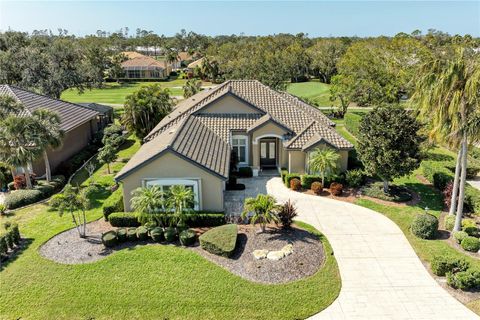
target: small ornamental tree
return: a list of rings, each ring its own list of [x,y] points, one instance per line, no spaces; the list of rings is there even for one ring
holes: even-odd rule
[[[409,174],[419,166],[421,158],[420,146],[424,138],[417,134],[421,126],[414,118],[410,116],[409,112],[398,106],[392,106],[390,107],[377,107],[367,116],[363,118],[360,124],[357,150],[360,159],[365,167],[365,171],[371,175],[377,175],[382,179],[385,193],[389,191],[389,182],[395,178]]]
[[[103,147],[99,149],[99,152],[97,157],[101,164],[107,164],[107,171],[109,175],[111,172],[110,167],[110,163],[114,162],[117,158],[117,155],[116,150],[114,146],[110,144],[108,144]]]

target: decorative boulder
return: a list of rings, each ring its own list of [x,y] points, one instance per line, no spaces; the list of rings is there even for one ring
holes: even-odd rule
[[[254,250],[253,253],[254,258],[258,260],[265,259],[267,258],[267,254],[270,252],[267,250],[264,249],[260,250]]]
[[[276,261],[280,260],[284,257],[284,253],[281,251],[270,251],[267,255],[267,259],[274,261]]]
[[[287,256],[293,253],[293,246],[292,244],[288,244],[284,246],[281,250],[284,254],[286,256]]]

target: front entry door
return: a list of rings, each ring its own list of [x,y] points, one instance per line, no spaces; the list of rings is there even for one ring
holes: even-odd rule
[[[260,163],[261,167],[275,167],[276,165],[276,141],[274,140],[261,140],[260,143]]]

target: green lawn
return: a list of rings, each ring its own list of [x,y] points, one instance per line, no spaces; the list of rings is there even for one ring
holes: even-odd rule
[[[287,88],[287,92],[291,94],[299,97],[305,99],[310,100],[316,103],[321,107],[328,107],[334,105],[330,100],[330,85],[328,84],[322,83],[317,80],[312,80],[308,82],[298,83],[290,83]]]
[[[326,263],[315,275],[302,280],[280,285],[261,285],[243,279],[208,261],[191,250],[167,245],[139,245],[133,248],[121,250],[97,262],[80,265],[62,265],[40,257],[38,248],[54,235],[73,227],[71,219],[68,215],[61,217],[55,212],[49,211],[47,205],[41,204],[29,208],[16,211],[13,216],[2,218],[2,222],[9,220],[18,222],[22,236],[28,239],[28,246],[15,259],[4,264],[1,272],[0,309],[0,318],[5,319],[159,319],[285,319],[304,318],[320,311],[332,303],[339,294],[341,283],[338,268],[330,246],[325,238],[319,234],[326,250]],[[139,147],[139,141],[131,138],[119,155],[119,160],[112,167],[116,173],[125,163],[120,158],[129,158]],[[104,191],[96,194],[94,207],[87,212],[88,221],[102,218],[101,206],[108,193]],[[94,175],[95,181],[105,185],[112,184],[113,175],[106,174],[106,169],[103,165]],[[73,179],[77,183],[87,183],[85,174]]]
[[[140,88],[140,87],[154,84],[160,84],[161,86],[169,89],[172,96],[183,96],[183,91],[182,87],[187,80],[181,79],[176,80],[160,82],[132,82],[119,84],[117,83],[106,83],[103,88],[98,89],[86,90],[81,94],[75,89],[69,89],[63,92],[60,99],[72,102],[92,102],[117,105],[122,105],[125,101],[126,96],[127,96]],[[206,82],[202,85],[212,85]]]

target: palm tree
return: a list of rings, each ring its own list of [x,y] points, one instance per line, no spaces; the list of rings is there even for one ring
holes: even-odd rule
[[[276,214],[281,208],[281,206],[276,204],[275,200],[271,195],[258,194],[256,198],[249,198],[245,199],[244,205],[244,209],[241,215],[244,220],[250,212],[254,214],[250,218],[250,222],[255,225],[258,221],[260,223],[262,232],[265,232],[266,224],[270,222],[278,222],[278,218]]]
[[[412,99],[418,110],[418,116],[430,124],[430,137],[447,143],[451,146],[459,149],[457,159],[451,205],[449,214],[456,214],[454,231],[460,230],[462,221],[465,192],[468,145],[478,140],[480,128],[473,124],[478,116],[478,108],[480,101],[480,65],[477,53],[470,49],[456,48],[455,53],[442,52],[442,56],[433,58],[425,63],[421,69],[421,76],[416,84],[415,92]]]
[[[177,221],[177,225],[185,225],[185,215],[184,215],[186,211],[191,211],[194,204],[194,193],[192,189],[187,187],[183,185],[174,185],[170,187],[166,204],[168,209],[173,211]]]
[[[188,98],[192,96],[201,91],[201,81],[193,79],[189,79],[183,87],[184,94],[184,98]]]
[[[10,115],[0,124],[0,160],[14,167],[22,167],[25,175],[28,190],[32,188],[30,173],[28,166],[31,162],[38,158],[42,151],[37,144],[36,133],[38,126],[37,122],[31,117],[18,117]]]
[[[332,149],[328,148],[316,148],[311,154],[308,161],[311,171],[320,173],[322,178],[322,186],[324,186],[324,182],[325,176],[328,176],[335,172],[337,168],[340,155]]]
[[[45,165],[46,175],[46,179],[49,183],[51,180],[51,169],[47,151],[49,148],[54,149],[60,147],[62,143],[64,135],[64,131],[60,127],[61,122],[58,114],[54,112],[44,109],[37,109],[31,114],[37,121],[38,127],[36,131],[37,138],[37,142],[38,146],[42,149]]]
[[[13,97],[9,96],[0,96],[0,119],[4,119],[7,117],[11,115],[15,115],[19,113],[24,110],[24,106],[20,103],[16,101]]]
[[[160,209],[164,207],[164,194],[160,186],[152,186],[150,187],[140,187],[136,189],[132,192],[133,198],[132,196],[131,203],[132,207],[137,213],[139,222],[143,224],[147,222],[153,221],[152,215]]]

